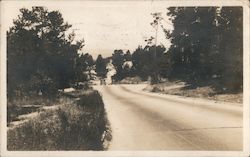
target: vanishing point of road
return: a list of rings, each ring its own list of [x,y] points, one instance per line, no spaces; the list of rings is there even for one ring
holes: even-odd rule
[[[243,130],[242,132],[243,119],[242,106],[223,103],[216,103],[212,101],[201,101],[197,99],[186,98],[186,99],[168,95],[152,93],[142,91],[143,85],[109,85],[105,86],[94,86],[102,94],[108,118],[111,126],[113,139],[110,144],[109,150],[216,150],[221,151],[225,150],[238,151],[242,150],[243,144]]]

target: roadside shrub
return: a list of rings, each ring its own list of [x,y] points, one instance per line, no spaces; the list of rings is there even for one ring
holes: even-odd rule
[[[89,91],[82,95],[81,95],[79,100],[71,104],[67,104],[63,105],[57,109],[52,110],[48,110],[39,114],[39,116],[27,122],[20,126],[13,129],[8,130],[8,140],[7,144],[8,150],[103,150],[103,135],[107,127],[107,122],[105,114],[104,107],[101,96],[97,91]]]

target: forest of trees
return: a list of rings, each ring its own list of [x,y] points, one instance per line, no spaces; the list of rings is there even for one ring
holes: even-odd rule
[[[159,45],[155,46],[152,42],[144,47],[140,46],[132,53],[132,58],[133,66],[131,69],[130,74],[124,74],[124,68],[122,68],[122,64],[126,61],[124,58],[124,53],[120,50],[116,50],[112,56],[113,62],[116,68],[117,72],[115,79],[120,80],[128,76],[139,76],[144,80],[156,73],[157,79],[163,78],[184,80],[194,86],[205,85],[211,85],[219,90],[223,89],[225,91],[242,91],[243,79],[243,14],[242,7],[169,7],[167,14],[172,22],[174,27],[173,32],[163,28],[167,39],[171,40],[171,46],[167,51],[163,46]],[[151,41],[155,39],[152,37]],[[155,83],[159,82],[154,80]]]
[[[124,51],[120,49],[115,50],[110,58],[104,58],[103,59],[101,55],[98,55],[96,62],[96,68],[97,76],[105,78],[107,73],[108,72],[106,68],[107,64],[110,59],[112,60],[112,63],[116,71],[116,73],[113,77],[114,81],[119,81],[127,77],[131,77],[138,76],[142,78],[143,80],[147,80],[148,76],[151,76],[151,74],[157,71],[162,76],[166,76],[165,70],[166,71],[167,71],[166,66],[167,62],[166,54],[164,53],[166,49],[161,45],[156,47],[157,52],[156,57],[156,59],[152,59],[155,51],[155,46],[151,45],[152,46],[148,45],[143,48],[139,46],[132,55],[129,50],[124,53]]]
[[[167,10],[170,11],[166,14],[171,18],[174,28],[172,32],[165,31],[167,36],[171,41],[172,44],[168,52],[170,63],[169,70],[170,68],[170,73],[169,77],[175,77],[183,79],[192,83],[195,83],[201,81],[209,81],[214,80],[213,85],[218,88],[223,87],[227,90],[232,91],[242,90],[243,76],[243,12],[242,7],[224,7],[220,8],[214,7],[172,7]]]
[[[130,61],[126,59],[130,59],[132,57],[126,57],[126,54],[131,56],[130,52],[129,52],[125,54],[124,54],[123,50],[114,50],[114,53],[112,55],[112,63],[114,66],[116,70],[116,73],[113,78],[116,80],[120,80],[124,78],[125,76],[126,67],[125,69],[124,66],[123,66],[126,61]]]
[[[243,83],[243,14],[242,7],[170,7],[166,13],[173,25],[173,31],[170,31],[163,27],[161,27],[165,33],[166,39],[171,41],[171,45],[168,50],[162,45],[156,45],[152,41],[157,39],[151,38],[145,47],[140,46],[133,52],[128,51],[124,53],[123,50],[118,49],[114,51],[110,58],[103,58],[99,55],[95,62],[90,54],[78,54],[84,45],[84,40],[76,41],[74,32],[67,33],[71,25],[65,22],[60,12],[56,11],[49,11],[43,7],[34,7],[30,10],[26,9],[20,9],[21,14],[13,21],[14,25],[8,30],[7,35],[8,96],[10,99],[13,95],[28,94],[35,92],[42,91],[44,95],[53,95],[56,90],[68,87],[75,82],[86,81],[88,78],[86,74],[94,67],[98,77],[105,77],[107,73],[106,65],[112,58],[112,63],[117,71],[113,78],[114,80],[118,81],[128,77],[139,76],[143,80],[147,80],[150,76],[152,83],[157,83],[161,78],[178,79],[197,86],[202,84],[211,85],[218,89],[233,91],[241,91]],[[155,24],[162,18],[155,15],[153,24]],[[132,61],[132,67],[127,63]]]
[[[49,11],[43,7],[32,7],[31,11],[24,8],[19,10],[21,13],[15,21],[14,19],[14,24],[7,33],[7,64],[8,98],[11,98],[16,95],[29,95],[33,93],[37,93],[39,91],[48,96],[53,96],[58,89],[62,89],[77,81],[85,81],[87,77],[85,75],[84,71],[88,70],[88,67],[92,66],[94,62],[91,55],[87,54],[79,55],[79,52],[84,45],[84,41],[74,41],[75,34],[72,32],[68,34],[66,33],[72,25],[65,22],[60,12],[56,11]]]

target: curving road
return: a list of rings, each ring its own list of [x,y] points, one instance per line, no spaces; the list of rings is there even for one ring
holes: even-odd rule
[[[212,101],[208,101],[197,99],[184,98],[160,94],[144,92],[142,89],[145,85],[110,85],[106,86],[95,86],[96,89],[102,94],[109,121],[111,125],[112,133],[113,138],[110,145],[109,150],[234,150],[242,150],[243,144],[242,129],[243,121],[242,106],[229,104],[219,104]]]

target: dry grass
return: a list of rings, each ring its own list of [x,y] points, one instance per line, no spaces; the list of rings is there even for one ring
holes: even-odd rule
[[[203,98],[211,100],[228,102],[235,103],[242,103],[243,101],[243,97],[242,93],[233,93],[235,94],[229,93],[224,93],[218,92],[210,86],[204,86],[200,87],[190,88],[183,82],[177,81],[173,82],[167,81],[167,82],[151,85],[147,86],[145,89],[145,90],[153,92],[165,93],[166,94],[176,95],[188,97]]]
[[[143,82],[141,78],[137,76],[135,77],[127,77],[123,79],[122,80],[117,82],[117,83],[124,84],[137,84]]]
[[[15,120],[17,120],[18,116],[25,114],[31,113],[37,111],[40,107],[45,106],[50,106],[55,105],[58,103],[58,99],[51,99],[44,97],[37,96],[35,97],[25,97],[12,99],[11,101],[9,100],[8,99],[7,106],[7,122],[9,126],[9,123]]]
[[[71,104],[67,103],[64,104],[60,107],[53,110],[47,110],[41,113],[35,118],[13,129],[8,130],[7,144],[8,150],[102,150],[106,148],[103,143],[105,139],[106,140],[103,136],[105,132],[110,134],[110,130],[108,127],[103,103],[100,94],[96,91],[90,91],[86,92],[77,92],[79,99],[75,99]],[[70,93],[73,95],[75,93]],[[110,135],[106,137],[110,137]]]

